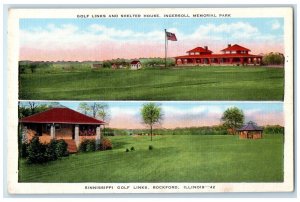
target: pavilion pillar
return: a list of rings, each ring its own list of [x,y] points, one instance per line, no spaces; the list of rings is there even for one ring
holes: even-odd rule
[[[50,133],[51,139],[55,139],[55,124],[53,124],[55,123],[51,124]]]
[[[28,133],[27,126],[23,126],[22,129],[22,143],[27,143],[28,141],[28,136],[27,131]]]
[[[193,63],[195,66],[196,62],[196,59],[193,59]]]
[[[96,150],[98,150],[101,142],[101,126],[99,125],[96,129]]]
[[[261,62],[261,58],[258,58],[258,63],[260,66]]]
[[[240,61],[240,63],[243,64],[244,62],[244,60],[241,56]]]
[[[79,125],[75,125],[75,131],[74,129],[75,133],[75,142],[77,147],[78,147],[80,143],[79,132]]]
[[[181,59],[181,64],[184,64],[184,59]]]
[[[229,63],[232,64],[233,62],[233,58],[229,58]]]
[[[202,65],[204,62],[204,61],[201,57],[200,62]]]

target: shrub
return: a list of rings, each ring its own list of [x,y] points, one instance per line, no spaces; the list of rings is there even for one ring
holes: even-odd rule
[[[151,145],[149,145],[149,150],[153,150],[153,146]]]
[[[95,151],[96,149],[96,145],[94,144],[96,144],[95,140],[84,139],[81,143],[79,147],[79,151],[82,152],[88,152]]]
[[[60,140],[56,140],[56,145],[55,152],[58,158],[60,157],[64,157],[69,155],[68,149],[66,148],[68,148],[68,144],[63,140],[62,139]]]
[[[104,151],[105,150],[111,150],[112,148],[112,143],[110,139],[106,138],[102,138],[100,145],[100,150]]]
[[[25,142],[26,143],[22,143],[21,146],[21,154],[20,154],[22,158],[26,158],[28,155],[28,151],[29,143]]]
[[[127,147],[126,152],[129,152],[129,149]]]
[[[96,141],[94,140],[89,140],[86,146],[86,152],[92,152],[96,150]]]
[[[39,138],[38,136],[34,137],[33,137],[28,147],[28,151],[27,162],[30,163],[43,163],[47,161],[48,159],[45,154],[46,154],[46,145],[40,143]]]
[[[44,153],[45,159],[46,161],[50,161],[57,160],[58,158],[56,151],[57,145],[57,141],[55,140],[51,140],[51,142],[49,144],[45,145],[46,149],[45,150],[45,155]]]
[[[31,140],[31,142],[27,145],[26,154],[24,150],[24,155],[27,155],[26,160],[27,158],[27,163],[43,163],[56,160],[61,157],[69,155],[68,154],[67,147],[67,143],[63,140],[53,140],[48,144],[44,144],[40,143],[38,135]],[[24,144],[24,148],[26,147]],[[23,151],[23,147],[22,145],[22,149]]]
[[[132,146],[130,150],[132,151],[135,151],[135,148],[133,147]]]

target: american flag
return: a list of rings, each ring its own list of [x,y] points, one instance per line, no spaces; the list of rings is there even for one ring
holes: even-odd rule
[[[167,40],[176,41],[177,41],[176,35],[175,34],[170,32],[166,32],[166,34]]]

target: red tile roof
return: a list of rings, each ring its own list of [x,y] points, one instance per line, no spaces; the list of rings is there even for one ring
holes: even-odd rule
[[[137,64],[141,62],[139,60],[135,60],[130,63],[131,64]]]
[[[209,55],[188,55],[178,56],[174,57],[178,59],[180,58],[185,59],[195,58],[193,59],[208,58],[238,58],[243,57],[241,58],[246,57],[254,57],[261,58],[263,57],[259,55],[245,54],[211,54]]]
[[[194,52],[202,52],[200,53],[207,52],[212,53],[212,51],[201,47],[197,47],[191,50],[187,51],[187,53]]]
[[[58,123],[77,124],[93,124],[102,125],[106,123],[102,121],[88,116],[68,108],[52,108],[42,112],[38,113],[21,119],[20,122],[25,123]]]
[[[220,51],[251,51],[251,50],[241,46],[237,44],[234,45],[229,47],[228,47]]]

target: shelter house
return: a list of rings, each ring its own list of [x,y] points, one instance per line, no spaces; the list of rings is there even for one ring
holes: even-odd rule
[[[241,128],[237,130],[239,133],[240,140],[241,139],[261,139],[262,137],[263,129],[261,127],[257,126],[257,124],[251,121],[249,122]]]
[[[34,114],[30,116],[22,118],[19,122],[20,122],[22,130],[22,137],[24,141],[29,141],[36,135],[38,135],[41,142],[45,143],[49,143],[53,139],[61,139],[65,140],[68,145],[68,149],[71,154],[77,152],[77,149],[83,139],[96,139],[96,146],[100,145],[101,131],[101,125],[105,125],[105,122],[80,113],[71,109],[64,107],[55,107],[39,113]]]
[[[215,54],[210,50],[209,50],[207,46],[201,47],[197,47],[191,50],[187,51],[188,55],[179,56],[175,57],[175,61],[177,66],[193,66],[216,65],[260,65],[262,61],[262,56],[260,55],[253,55],[248,53],[252,50],[236,44],[234,45],[228,44],[227,48],[225,48],[221,50],[222,54]]]

